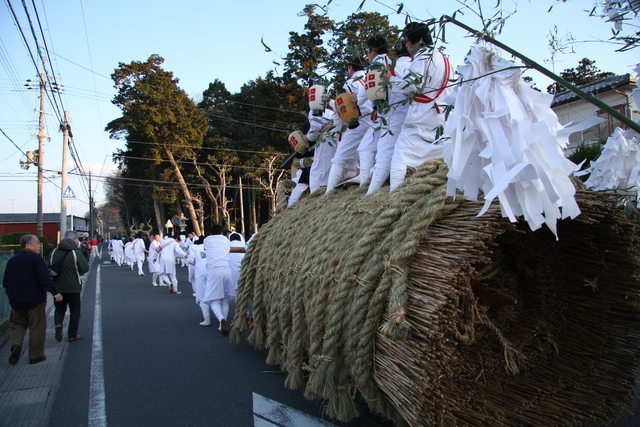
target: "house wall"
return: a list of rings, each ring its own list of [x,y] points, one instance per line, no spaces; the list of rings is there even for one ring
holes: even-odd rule
[[[553,108],[558,117],[559,122],[564,125],[570,122],[577,123],[595,116],[605,117],[598,107],[584,100],[580,99],[572,102],[554,107]],[[639,120],[638,108],[633,98],[631,88],[621,88],[617,91],[608,91],[597,97],[612,107],[618,106],[621,112],[635,121]],[[600,141],[604,143],[607,137],[602,138],[603,135],[609,135],[615,128],[617,124],[614,120],[600,125],[600,129],[596,128],[592,128],[586,131],[574,133],[570,137],[570,141],[568,149],[566,150],[567,154],[571,153],[577,146],[584,142],[589,143]]]
[[[32,234],[36,234],[37,228],[37,223],[17,223],[15,224],[0,224],[0,235],[15,233],[26,232]],[[44,236],[50,244],[56,244],[59,230],[59,223],[43,223],[43,232]]]

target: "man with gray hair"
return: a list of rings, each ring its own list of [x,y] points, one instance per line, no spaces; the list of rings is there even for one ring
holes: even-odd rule
[[[62,297],[58,292],[45,261],[40,254],[41,244],[36,235],[28,234],[21,237],[20,242],[21,251],[10,259],[7,263],[3,283],[12,309],[9,320],[10,326],[11,354],[9,360],[10,365],[17,364],[21,355],[24,338],[27,328],[30,332],[29,349],[30,365],[46,360],[44,353],[46,334],[46,311],[47,291],[53,295],[55,301],[61,301]]]
[[[65,233],[64,238],[50,256],[50,265],[54,264],[65,257],[61,271],[55,278],[56,286],[62,296],[62,300],[55,302],[54,323],[55,321],[55,337],[58,342],[62,341],[63,325],[64,317],[68,306],[70,313],[68,328],[68,342],[79,340],[81,337],[77,334],[81,309],[81,299],[82,281],[81,276],[85,274],[89,271],[89,266],[86,259],[82,253],[78,246],[78,237],[75,231],[70,230]]]

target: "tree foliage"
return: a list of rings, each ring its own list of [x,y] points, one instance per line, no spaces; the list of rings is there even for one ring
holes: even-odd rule
[[[613,72],[603,72],[595,66],[595,60],[591,60],[587,58],[583,58],[577,67],[565,69],[559,76],[574,85],[578,86],[597,81],[603,78],[615,75]],[[547,87],[547,92],[552,94],[560,92],[565,89],[558,83],[553,83]]]
[[[127,148],[114,154],[114,159],[123,171],[123,176],[151,181],[177,180],[186,206],[193,221],[197,218],[191,195],[183,179],[180,161],[194,157],[194,150],[201,147],[207,128],[207,122],[203,113],[178,85],[178,79],[174,79],[172,73],[161,68],[164,58],[152,54],[146,62],[133,61],[129,64],[121,63],[111,76],[117,93],[112,102],[122,110],[123,116],[109,123],[106,128],[112,138],[127,140]],[[139,194],[142,203],[151,204],[152,198],[160,198],[163,191],[148,193],[148,186],[144,191],[136,192],[132,187],[124,190]],[[194,230],[199,227],[194,223]],[[157,224],[159,229],[163,224]]]

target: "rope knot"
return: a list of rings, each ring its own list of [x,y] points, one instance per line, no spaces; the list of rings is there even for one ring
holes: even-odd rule
[[[405,280],[408,280],[408,276],[406,272],[400,267],[391,263],[389,255],[384,255],[383,264],[385,270],[390,270],[395,272],[405,278]]]

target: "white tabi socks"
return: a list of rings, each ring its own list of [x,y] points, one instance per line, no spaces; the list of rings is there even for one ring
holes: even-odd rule
[[[223,319],[225,319],[222,308],[222,299],[218,299],[211,302],[211,308],[214,314],[220,323]]]
[[[204,321],[199,323],[199,325],[204,326],[210,326],[211,324],[210,308],[208,303],[202,302],[200,302],[199,305],[201,309],[204,319]]]
[[[333,191],[335,187],[339,184],[342,178],[344,169],[344,164],[339,164],[333,163],[330,170],[327,186],[325,194],[327,194],[332,191]]]
[[[376,166],[373,169],[373,171],[370,185],[366,194],[369,195],[381,188],[389,177],[390,173],[389,170]]]

